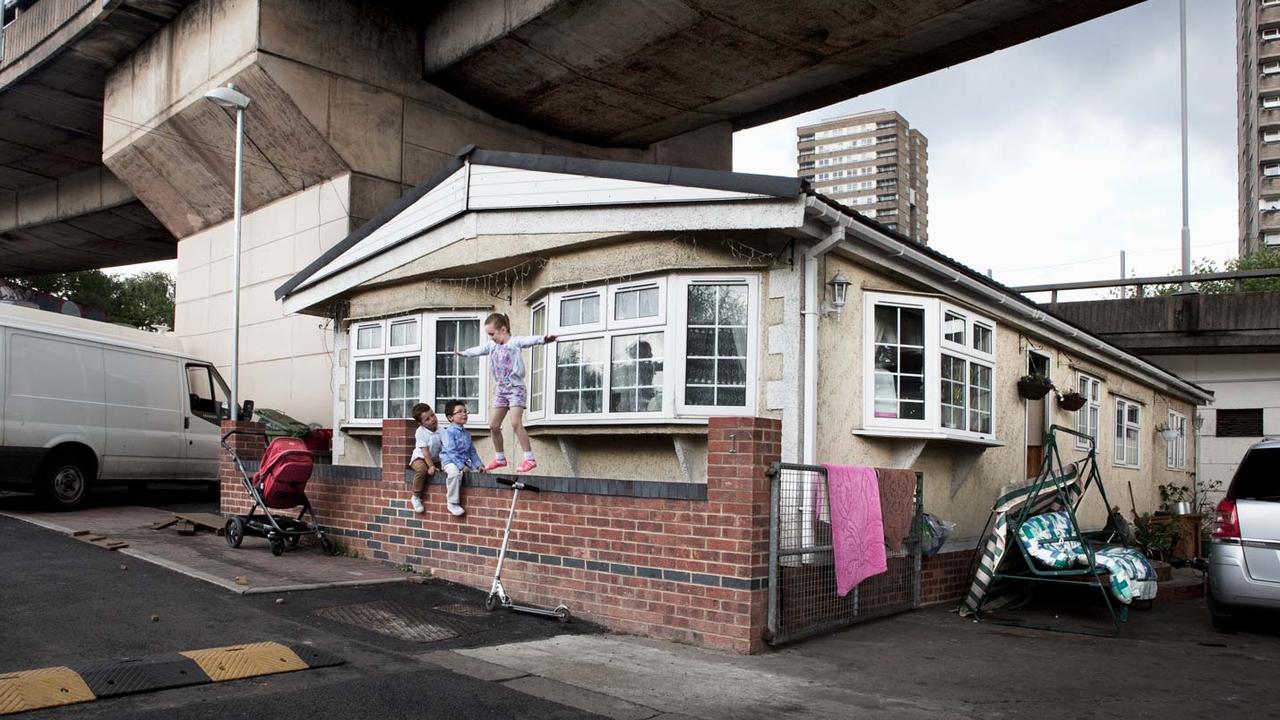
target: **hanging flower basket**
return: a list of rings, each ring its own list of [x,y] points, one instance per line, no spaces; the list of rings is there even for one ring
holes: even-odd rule
[[[1176,429],[1166,428],[1158,432],[1166,443],[1172,443],[1179,437],[1179,433]]]
[[[1059,408],[1066,411],[1073,412],[1082,408],[1085,404],[1087,400],[1084,395],[1074,391],[1071,391],[1064,394],[1059,395],[1057,402]]]
[[[1037,400],[1043,398],[1053,387],[1052,383],[1044,377],[1028,375],[1018,380],[1017,386],[1020,397],[1029,400]]]

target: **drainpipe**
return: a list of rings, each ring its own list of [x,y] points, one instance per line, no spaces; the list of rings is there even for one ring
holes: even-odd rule
[[[835,224],[826,238],[808,250],[805,254],[803,328],[803,380],[804,384],[802,442],[802,462],[806,464],[816,464],[816,441],[818,365],[818,321],[821,314],[821,301],[819,277],[819,259],[845,240],[845,225]]]

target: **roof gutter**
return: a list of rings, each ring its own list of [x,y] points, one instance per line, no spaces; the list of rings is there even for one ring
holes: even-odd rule
[[[1061,342],[1077,351],[1099,352],[1116,364],[1138,374],[1156,378],[1177,393],[1200,404],[1208,404],[1214,398],[1211,394],[1160,368],[1120,349],[1093,335],[1076,328],[1037,308],[1031,303],[974,279],[958,269],[936,260],[826,204],[816,197],[808,196],[805,200],[806,210],[816,216],[826,225],[844,227],[847,237],[862,240],[894,257],[899,257],[1024,318],[1028,323],[1039,325],[1046,333],[1060,337]]]

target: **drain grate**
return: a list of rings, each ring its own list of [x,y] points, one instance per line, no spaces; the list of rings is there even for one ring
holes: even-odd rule
[[[475,624],[426,609],[407,607],[388,601],[376,601],[366,603],[326,608],[316,611],[317,616],[406,641],[424,643],[441,641],[477,632],[482,628]]]
[[[433,609],[456,615],[466,617],[482,617],[488,614],[488,611],[477,605],[469,604],[457,603],[437,606]]]

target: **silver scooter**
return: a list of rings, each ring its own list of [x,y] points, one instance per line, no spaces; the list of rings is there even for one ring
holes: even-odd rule
[[[523,489],[538,493],[540,488],[519,480],[503,477],[496,477],[497,483],[513,487],[512,503],[504,535],[490,592],[485,601],[485,610],[492,611],[505,609],[528,614],[554,618],[565,624],[572,619],[568,606],[562,604],[553,609],[547,609],[531,606],[515,604],[507,594],[501,582],[500,576],[516,511],[516,507],[519,491]]]

